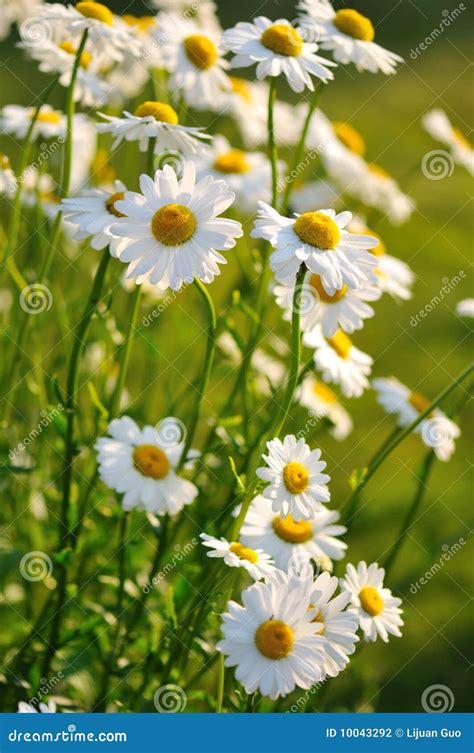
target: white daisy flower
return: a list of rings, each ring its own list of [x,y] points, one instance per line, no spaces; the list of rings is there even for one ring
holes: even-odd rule
[[[332,209],[324,209],[303,213],[295,219],[284,217],[267,204],[259,201],[259,210],[251,237],[267,239],[275,250],[270,257],[270,265],[279,282],[293,283],[302,261],[311,272],[320,276],[322,286],[327,294],[332,296],[346,284],[349,288],[356,290],[371,281],[375,281],[373,274],[378,259],[367,250],[377,246],[377,239],[367,235],[355,235],[343,229],[350,223],[352,216],[351,212],[342,212],[338,214]]]
[[[213,0],[151,0],[151,5],[161,11],[170,11],[177,13],[185,18],[190,18],[201,28],[210,30],[214,33],[219,34],[222,32],[221,26],[217,14],[217,6]]]
[[[40,173],[36,167],[32,166],[26,170],[22,177],[22,186],[21,201],[22,205],[29,208],[33,208],[39,203],[43,212],[49,219],[53,219],[60,210],[60,198],[58,194],[58,185],[50,174],[46,173]]]
[[[18,105],[7,105],[1,109],[0,120],[0,134],[11,135],[20,140],[25,139],[36,111],[36,107],[25,107]],[[35,139],[39,138],[50,139],[60,137],[64,137],[66,133],[66,119],[63,113],[55,110],[50,105],[43,105],[40,110],[33,129],[32,138]]]
[[[456,313],[460,316],[474,318],[474,298],[468,298],[458,302],[456,305]]]
[[[263,496],[272,501],[272,510],[283,518],[291,514],[296,523],[302,520],[312,520],[321,509],[321,503],[327,503],[330,499],[330,494],[327,487],[330,477],[322,472],[326,467],[326,463],[320,460],[321,454],[321,449],[311,450],[302,437],[298,441],[294,435],[287,435],[282,442],[276,438],[266,443],[268,454],[262,456],[268,467],[259,467],[256,472],[259,478],[270,483],[263,491]]]
[[[336,11],[332,7],[329,0],[301,0],[298,7],[309,15],[304,20],[305,24],[313,23],[322,49],[331,50],[334,58],[338,63],[345,64],[354,63],[358,71],[366,70],[374,73],[381,71],[386,75],[395,73],[397,64],[404,61],[400,56],[387,50],[374,42],[375,32],[371,20],[355,10],[346,8]]]
[[[324,642],[322,638],[316,635],[312,621],[316,610],[310,609],[308,589],[303,581],[296,579],[270,577],[269,581],[256,583],[243,591],[241,595],[243,606],[233,601],[228,602],[227,611],[223,616],[222,630],[224,637],[215,647],[225,656],[225,666],[236,667],[235,676],[249,695],[259,689],[261,694],[274,700],[291,692],[296,686],[307,689],[322,678],[324,659],[322,653]]]
[[[430,400],[417,391],[411,391],[395,377],[374,379],[372,385],[377,393],[377,400],[387,413],[396,415],[398,425],[403,428],[413,422],[430,404]],[[426,418],[416,427],[415,431],[420,434],[425,445],[432,448],[438,458],[443,461],[449,461],[455,449],[455,441],[460,435],[460,430],[456,423],[452,422],[441,409],[435,408],[430,415]]]
[[[0,4],[0,40],[5,39],[9,34],[13,24],[21,25],[22,22],[31,17],[35,17],[40,14],[43,4],[43,0],[3,0]]]
[[[267,576],[275,570],[272,558],[262,549],[253,549],[239,542],[230,542],[223,538],[218,539],[201,532],[200,537],[204,546],[209,547],[212,551],[208,552],[207,556],[213,558],[223,558],[226,565],[230,567],[241,567],[245,569],[255,581],[259,580]]]
[[[256,348],[252,355],[251,364],[252,368],[255,373],[255,387],[258,393],[263,396],[267,396],[271,395],[273,391],[283,384],[286,373],[286,367],[282,362],[277,360],[261,348]]]
[[[312,211],[315,206],[325,206],[333,208],[340,202],[341,194],[334,184],[326,180],[310,181],[301,185],[296,184],[293,189],[290,200],[291,210],[296,214],[301,214]]]
[[[302,562],[314,559],[320,566],[323,561],[326,568],[332,569],[332,560],[340,560],[345,556],[346,544],[337,538],[346,533],[347,529],[337,523],[340,517],[339,512],[321,508],[313,520],[301,520],[296,522],[290,513],[283,518],[273,512],[269,501],[262,495],[256,495],[250,506],[240,532],[240,539],[243,544],[254,549],[263,548],[273,559],[277,568],[287,571],[290,562]],[[323,560],[329,559],[329,564]]]
[[[375,312],[368,303],[379,299],[382,293],[381,288],[374,284],[363,285],[359,290],[350,289],[346,284],[332,295],[328,295],[322,284],[320,275],[309,272],[304,276],[300,318],[302,331],[309,331],[320,323],[324,337],[332,337],[339,328],[350,334],[364,326],[364,320],[373,317]],[[292,310],[295,288],[293,284],[275,286],[274,291],[277,304],[285,310],[284,317],[286,321],[291,321]]]
[[[156,15],[150,15],[136,16],[132,14],[123,14],[118,19],[127,26],[137,36],[141,43],[143,50],[139,60],[134,60],[126,54],[124,59],[129,58],[133,66],[135,64],[141,67],[145,64],[147,68],[160,68],[162,64],[160,44],[159,46],[153,37],[153,33],[156,29],[158,20]],[[123,67],[123,60],[118,66]]]
[[[169,514],[175,516],[183,507],[192,503],[198,494],[198,488],[189,481],[178,476],[175,471],[183,449],[183,442],[177,442],[172,445],[151,426],[146,426],[142,429],[127,415],[112,421],[107,428],[110,436],[99,438],[95,445],[98,455],[98,466],[100,478],[110,488],[123,495],[122,505],[125,510],[135,508],[159,515]],[[181,425],[177,421],[175,437],[181,436]],[[197,451],[191,451],[188,457],[190,459],[198,455]],[[169,425],[173,420],[168,418]]]
[[[199,27],[192,21],[174,14],[162,13],[159,17],[156,39],[160,45],[163,67],[171,73],[168,84],[170,90],[181,92],[188,105],[198,110],[212,109],[220,102],[225,103],[226,92],[230,92],[231,86],[225,71],[230,65],[223,57],[219,44],[219,38],[212,29]]]
[[[455,161],[466,169],[472,176],[474,173],[474,150],[471,144],[461,131],[457,128],[452,126],[446,113],[440,109],[433,109],[424,115],[422,119],[422,124],[425,130],[436,140],[449,147]]]
[[[18,713],[56,713],[56,705],[53,700],[46,703],[41,702],[38,709],[31,704],[26,702],[20,701],[18,704]]]
[[[345,576],[341,580],[341,590],[351,592],[351,605],[348,610],[357,616],[366,641],[375,641],[379,635],[384,642],[388,642],[388,634],[401,638],[400,626],[404,624],[400,616],[402,611],[399,607],[401,603],[401,599],[392,596],[392,592],[383,586],[385,571],[374,562],[367,568],[366,561],[360,561],[356,568],[351,564],[347,565]]]
[[[3,194],[7,196],[11,196],[15,193],[17,186],[17,179],[11,167],[9,159],[4,153],[0,153],[0,194]]]
[[[336,394],[325,384],[317,380],[310,374],[305,376],[296,396],[299,403],[308,409],[309,413],[319,418],[327,418],[333,426],[330,430],[330,434],[338,441],[342,441],[352,432],[353,424],[350,414],[346,410],[339,401]]]
[[[369,355],[361,351],[353,345],[350,339],[343,331],[339,330],[331,338],[324,338],[319,325],[303,335],[303,344],[314,349],[314,361],[317,368],[322,374],[325,382],[331,382],[340,386],[344,395],[348,397],[360,397],[369,384],[368,377],[371,371],[373,360]]]
[[[178,290],[196,277],[208,284],[220,273],[218,264],[225,264],[226,260],[218,250],[228,250],[235,246],[235,238],[242,237],[242,228],[239,222],[218,216],[232,204],[234,197],[223,181],[215,181],[209,176],[196,183],[194,162],[185,162],[181,181],[169,165],[156,172],[154,180],[145,174],[140,176],[141,193],[127,192],[123,201],[118,201],[115,208],[128,219],[111,226],[111,232],[130,241],[120,258],[124,262],[132,262],[129,268],[128,277],[137,277],[146,275],[150,282],[164,289],[168,287]]]
[[[156,101],[145,101],[137,107],[134,114],[124,111],[122,117],[110,116],[102,113],[98,113],[106,122],[97,124],[97,132],[102,133],[111,133],[115,138],[112,146],[113,150],[123,141],[139,141],[139,149],[143,152],[147,150],[150,137],[156,139],[155,151],[158,153],[176,150],[188,155],[196,154],[205,147],[201,141],[212,138],[200,128],[180,126],[177,113],[169,104]]]

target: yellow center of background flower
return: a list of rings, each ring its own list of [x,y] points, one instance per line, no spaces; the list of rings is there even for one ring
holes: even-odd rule
[[[322,284],[321,278],[318,274],[313,274],[310,279],[310,283],[311,287],[315,290],[320,300],[324,303],[330,304],[335,303],[343,298],[347,293],[348,288],[345,283],[341,289],[341,290],[335,292],[334,295],[329,295],[325,290]]]
[[[368,586],[361,589],[359,596],[363,609],[370,615],[374,617],[381,613],[384,607],[384,603],[378,591],[372,587]]]
[[[59,44],[59,48],[71,56],[75,56],[77,53],[77,49],[71,41],[67,40]],[[88,68],[92,59],[92,55],[88,52],[84,51],[81,55],[80,60],[80,66],[84,69]]]
[[[373,248],[369,248],[369,252],[377,256],[381,256],[386,253],[386,248],[384,243],[382,239],[379,234],[372,230],[367,228],[363,231],[365,235],[366,234],[371,236],[375,238],[379,241],[378,245]]]
[[[338,330],[333,337],[327,338],[328,345],[330,345],[340,358],[345,359],[349,357],[350,350],[352,346],[351,340],[342,330]]]
[[[337,402],[337,396],[328,386],[323,383],[319,382],[315,382],[312,387],[313,393],[320,399],[324,402],[333,404]]]
[[[462,132],[461,130],[456,127],[453,127],[452,130],[454,136],[457,141],[463,146],[467,147],[472,150],[472,145],[468,139]]]
[[[277,660],[284,658],[290,653],[294,640],[294,634],[292,628],[282,621],[271,619],[260,625],[255,634],[255,642],[257,647],[261,654],[270,659]]]
[[[214,66],[218,58],[218,52],[217,48],[214,44],[206,35],[194,34],[184,38],[184,48],[187,56],[191,63],[197,68],[201,70],[206,70]]]
[[[94,180],[97,184],[101,184],[113,183],[116,178],[116,170],[109,162],[109,153],[104,149],[98,149],[91,166],[91,174]]]
[[[303,492],[307,489],[309,481],[309,474],[307,468],[299,462],[290,462],[283,468],[283,478],[286,489],[293,494],[298,494]]]
[[[230,76],[229,78],[233,92],[237,94],[249,104],[251,104],[252,99],[250,90],[248,84],[245,80],[238,77]]]
[[[239,559],[248,561],[254,564],[258,561],[258,556],[256,552],[252,549],[243,545],[238,542],[233,542],[230,546],[230,551],[237,555]]]
[[[233,173],[237,173],[242,174],[248,172],[250,168],[245,152],[238,149],[232,149],[227,152],[219,155],[214,162],[214,169],[220,172],[228,174]]]
[[[4,170],[5,170],[9,169],[10,165],[10,163],[9,158],[5,155],[1,153],[0,154],[0,168]]]
[[[371,173],[377,176],[382,178],[391,179],[390,173],[378,164],[374,163],[368,163],[367,167]]]
[[[189,240],[195,232],[196,226],[196,220],[193,212],[183,205],[175,203],[171,203],[160,208],[154,215],[152,219],[151,226],[153,234],[157,240],[167,246],[177,246],[182,244]]]
[[[427,399],[424,395],[419,392],[414,391],[409,394],[408,398],[408,402],[420,413],[421,413],[427,409],[431,402],[431,401]]]
[[[282,540],[292,543],[304,543],[312,538],[312,524],[308,521],[302,521],[296,522],[293,518],[291,514],[290,514],[284,518],[278,516],[273,519],[272,526],[275,533]]]
[[[366,151],[365,141],[359,132],[348,123],[340,121],[333,121],[333,127],[337,137],[349,150],[360,156],[364,155]]]
[[[303,242],[316,247],[322,250],[327,250],[334,249],[337,245],[340,239],[340,231],[336,223],[328,216],[320,212],[307,212],[300,215],[296,220],[293,227],[295,232]]]
[[[134,115],[138,117],[148,117],[152,116],[157,122],[163,122],[175,125],[178,124],[178,116],[175,110],[169,104],[156,101],[145,101],[136,108]]]
[[[60,113],[53,111],[45,111],[39,113],[37,117],[37,121],[45,123],[55,124],[59,124],[61,120]],[[34,113],[33,111],[30,116],[33,117]]]
[[[159,448],[154,445],[138,445],[133,452],[133,459],[135,467],[142,475],[158,480],[165,478],[169,470],[169,461],[165,453]]]
[[[110,196],[106,201],[106,205],[107,211],[117,217],[121,218],[127,216],[117,210],[114,203],[120,200],[123,200],[125,195],[124,192],[117,192]]]
[[[263,46],[277,54],[292,57],[299,56],[302,52],[304,41],[295,28],[290,25],[284,24],[274,24],[265,30],[261,36],[260,40]]]
[[[139,31],[143,33],[147,31],[156,21],[156,17],[152,16],[147,16],[137,17],[130,14],[126,14],[121,16],[122,20],[129,26],[136,27]]]
[[[333,22],[338,29],[345,34],[359,40],[368,41],[373,41],[375,34],[374,28],[369,18],[364,16],[354,9],[343,9],[336,12]]]
[[[107,25],[111,26],[113,23],[113,14],[111,10],[101,3],[89,1],[85,1],[83,2],[79,2],[75,5],[75,9],[85,17],[100,21]]]

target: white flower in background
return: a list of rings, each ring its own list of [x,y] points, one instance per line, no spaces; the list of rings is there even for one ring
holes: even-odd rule
[[[262,493],[265,498],[271,500],[273,513],[279,513],[283,519],[290,514],[296,522],[303,520],[312,520],[322,508],[322,503],[327,503],[330,499],[330,494],[327,487],[330,477],[322,472],[326,467],[326,463],[320,460],[321,454],[321,449],[311,450],[303,438],[298,439],[293,435],[287,435],[282,442],[276,438],[266,443],[268,454],[262,456],[267,466],[258,468],[255,474],[261,479],[269,483]]]
[[[146,175],[140,175],[140,186],[142,193],[127,192],[123,201],[116,202],[116,209],[127,218],[112,226],[111,232],[130,241],[120,258],[124,262],[132,262],[129,268],[128,277],[147,277],[152,284],[156,284],[163,289],[170,287],[174,290],[179,290],[183,284],[189,284],[195,277],[209,284],[220,271],[218,264],[225,264],[226,260],[219,251],[234,248],[236,238],[242,237],[242,228],[239,222],[218,216],[232,204],[234,197],[224,181],[214,181],[210,175],[197,183],[194,162],[185,162],[181,181],[169,165],[156,172],[154,180]]]
[[[53,219],[60,210],[60,200],[58,192],[59,187],[51,175],[45,172],[42,173],[35,167],[31,165],[23,175],[22,180],[22,186],[21,201],[22,205],[28,208],[33,208],[39,203],[42,210],[49,219]]]
[[[310,413],[318,418],[326,418],[331,422],[333,426],[330,430],[330,434],[339,441],[344,440],[352,431],[353,427],[353,423],[350,415],[339,401],[337,395],[325,384],[317,380],[310,374],[305,376],[296,396],[299,403],[303,406],[307,408]]]
[[[21,25],[27,19],[38,16],[41,12],[43,4],[43,0],[1,0],[0,7],[0,40],[5,39],[9,34],[13,24]]]
[[[412,423],[430,404],[430,400],[419,392],[411,390],[394,377],[373,379],[372,385],[377,393],[377,400],[387,413],[396,415],[398,426],[405,427]],[[452,422],[440,409],[436,408],[416,427],[415,431],[420,434],[425,445],[432,448],[438,458],[443,461],[449,461],[455,449],[455,441],[460,435],[460,430],[456,423]]]
[[[251,365],[255,373],[255,379],[254,383],[257,391],[263,396],[271,395],[273,391],[283,384],[286,373],[286,368],[284,364],[262,349],[257,347],[252,354]]]
[[[128,57],[130,64],[148,68],[160,68],[162,63],[160,47],[153,38],[153,33],[157,27],[157,15],[151,15],[137,16],[130,14],[123,14],[118,19],[127,26],[131,32],[135,34],[140,41],[142,49],[142,52],[139,59],[135,59],[125,53],[124,61],[118,65],[122,68],[124,62]],[[122,72],[127,71],[124,67]]]
[[[4,153],[0,153],[0,194],[3,194],[9,197],[15,193],[17,185],[17,179],[11,167],[9,159]]]
[[[460,316],[474,318],[474,298],[468,298],[458,302],[456,305],[456,313]]]
[[[325,382],[331,382],[340,386],[344,395],[348,397],[360,397],[369,384],[368,377],[371,371],[373,360],[368,354],[364,353],[354,346],[349,338],[343,331],[339,330],[331,338],[324,338],[320,326],[316,326],[313,330],[304,334],[303,342],[307,347],[314,348],[314,361],[317,368],[322,374]]]
[[[219,539],[201,532],[200,537],[204,546],[209,547],[212,551],[208,552],[207,556],[213,558],[222,558],[228,567],[241,567],[247,571],[254,580],[259,580],[269,575],[275,569],[272,558],[262,549],[253,549],[239,542],[230,542],[223,538]]]
[[[210,30],[216,34],[220,34],[222,31],[217,12],[217,6],[213,0],[151,0],[151,5],[161,11],[173,12],[192,20],[201,28]]]
[[[98,137],[94,120],[81,113],[74,116],[73,122],[72,145],[72,165],[69,192],[73,194],[85,188],[90,186],[92,169],[98,154],[97,149]]]
[[[338,63],[345,64],[354,63],[358,71],[366,70],[375,73],[380,71],[387,75],[395,73],[397,64],[404,61],[400,56],[387,50],[374,42],[375,30],[370,19],[360,14],[357,10],[346,8],[336,11],[332,7],[330,0],[301,0],[298,8],[309,15],[304,19],[306,24],[312,21],[322,49],[331,50],[334,58]]]
[[[366,641],[375,641],[378,636],[387,643],[389,634],[397,637],[401,637],[400,627],[404,624],[400,616],[402,611],[399,607],[402,600],[393,596],[391,591],[383,586],[385,572],[383,568],[379,568],[377,564],[373,563],[367,567],[365,561],[360,561],[356,568],[351,564],[347,565],[345,576],[341,580],[341,590],[351,592],[351,599],[348,611],[353,612],[357,617]]]
[[[170,74],[168,85],[170,90],[181,92],[188,105],[198,110],[214,109],[219,102],[224,103],[226,94],[232,88],[224,69],[230,68],[229,62],[223,58],[219,43],[219,37],[210,29],[201,28],[191,21],[177,15],[164,13],[159,16],[156,39],[160,46],[163,66]]]
[[[195,154],[205,148],[203,141],[211,138],[202,128],[179,126],[177,113],[169,104],[156,101],[145,101],[137,107],[133,115],[125,110],[121,118],[100,113],[99,114],[106,122],[97,124],[97,132],[102,133],[111,133],[115,139],[111,148],[115,149],[123,140],[130,141],[138,141],[141,152],[147,151],[150,137],[156,139],[155,153],[177,150],[188,155]]]
[[[362,285],[375,280],[373,273],[378,260],[368,250],[378,245],[377,239],[367,235],[356,235],[343,229],[350,223],[352,216],[351,212],[342,212],[338,214],[332,209],[324,209],[303,213],[295,219],[282,216],[274,209],[263,202],[259,202],[259,212],[250,236],[269,240],[274,250],[270,258],[270,265],[278,280],[286,284],[293,283],[301,263],[304,262],[310,271],[320,276],[322,286],[328,295],[333,295],[345,285],[352,289],[359,289]]]
[[[175,473],[183,448],[181,424],[176,420],[176,431],[171,431],[173,419],[167,419],[169,432],[168,436],[164,437],[153,426],[145,426],[142,430],[128,415],[112,421],[107,428],[110,436],[99,438],[95,445],[98,456],[98,464],[100,479],[110,488],[123,495],[122,504],[125,511],[135,508],[160,515],[168,514],[175,515],[186,505],[191,504],[199,493],[197,487],[189,481],[180,477]],[[198,456],[197,451],[190,451],[188,459]],[[172,433],[176,438],[175,442],[168,441]]]
[[[46,703],[41,702],[38,709],[31,704],[26,702],[20,701],[18,704],[18,713],[56,713],[56,705],[53,701],[49,701],[46,705]]]
[[[300,185],[296,184],[293,189],[290,200],[291,210],[296,214],[301,214],[312,211],[315,206],[324,206],[333,208],[341,200],[341,195],[336,186],[332,184],[327,180],[316,180],[304,183]]]
[[[243,606],[233,601],[228,602],[226,612],[223,616],[222,632],[225,637],[215,646],[225,657],[225,667],[236,667],[235,676],[249,694],[259,690],[261,694],[274,700],[291,692],[296,686],[307,689],[320,680],[323,672],[323,639],[315,634],[313,620],[315,610],[310,609],[308,589],[302,580],[271,576],[267,583],[258,582],[243,591],[241,595]]]
[[[224,48],[236,54],[231,63],[234,68],[250,66],[257,63],[256,74],[259,79],[284,75],[293,91],[301,92],[306,88],[314,90],[313,76],[324,82],[332,80],[335,76],[329,68],[335,64],[315,54],[319,46],[315,43],[306,41],[306,30],[302,30],[298,25],[294,26],[286,19],[279,19],[273,22],[262,16],[258,16],[253,23],[240,22],[234,27],[224,32],[222,42]]]
[[[36,107],[26,107],[19,105],[7,105],[2,108],[0,115],[0,134],[11,135],[20,140],[25,139],[36,111]],[[54,109],[48,105],[43,105],[40,110],[34,126],[32,135],[33,139],[39,138],[50,139],[60,137],[64,138],[66,131],[66,119],[63,113]]]
[[[286,571],[291,562],[302,562],[314,559],[319,565],[323,561],[329,559],[329,568],[332,569],[332,560],[340,560],[345,556],[346,544],[338,538],[347,532],[346,527],[336,524],[340,517],[339,512],[321,508],[313,520],[301,520],[296,522],[290,513],[283,518],[273,512],[270,502],[262,495],[256,495],[250,506],[240,532],[240,539],[243,544],[254,549],[263,548],[273,559],[277,568]]]
[[[434,139],[447,146],[450,150],[456,163],[464,167],[472,176],[474,173],[474,150],[472,145],[460,130],[452,125],[448,117],[444,111],[440,109],[433,109],[424,115],[422,119],[422,124],[424,128]]]

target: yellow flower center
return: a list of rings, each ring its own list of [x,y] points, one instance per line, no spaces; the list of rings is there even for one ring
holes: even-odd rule
[[[414,391],[409,394],[408,398],[408,402],[421,414],[429,406],[431,401],[427,399],[424,395],[419,392]]]
[[[238,77],[230,76],[229,78],[233,92],[237,94],[249,104],[251,104],[252,98],[250,89],[247,82],[245,80]]]
[[[0,154],[0,167],[2,170],[6,170],[10,168],[10,163],[9,158],[5,155],[1,153]]]
[[[290,653],[294,640],[294,634],[292,628],[285,623],[279,620],[271,619],[260,625],[255,634],[255,642],[258,649],[263,656],[273,660],[278,660],[284,658]]]
[[[122,213],[116,209],[115,204],[118,200],[123,200],[125,195],[124,192],[116,192],[108,198],[105,202],[107,211],[115,216],[120,218],[127,216]]]
[[[381,256],[386,253],[386,248],[384,243],[382,239],[379,234],[374,231],[370,229],[366,228],[363,232],[377,239],[379,242],[377,246],[369,250],[371,253],[377,256]]]
[[[340,121],[335,121],[333,124],[334,130],[338,139],[351,151],[358,155],[362,156],[365,154],[366,148],[365,141],[358,131],[348,123]]]
[[[264,31],[260,39],[261,44],[268,49],[277,54],[290,57],[295,57],[301,54],[303,47],[304,41],[296,29],[290,25],[284,24],[273,24]]]
[[[100,21],[107,25],[112,26],[113,22],[113,14],[111,10],[101,3],[90,1],[86,1],[84,2],[79,2],[75,5],[75,9],[85,17]]]
[[[215,170],[226,174],[235,173],[243,174],[249,171],[250,167],[245,152],[238,149],[232,149],[227,152],[219,155],[216,159],[213,166]]]
[[[248,561],[254,564],[258,561],[258,556],[256,552],[252,549],[243,545],[239,542],[235,542],[230,544],[230,551],[237,555],[239,559]]]
[[[216,46],[207,36],[199,34],[192,34],[184,39],[184,48],[189,61],[197,68],[201,70],[206,70],[214,66],[218,58],[218,51]]]
[[[143,118],[152,116],[156,121],[163,122],[175,125],[178,124],[178,116],[174,109],[169,104],[156,101],[146,101],[138,106],[135,111],[135,116]]]
[[[319,610],[311,622],[316,623],[323,623],[322,627],[317,631],[316,630],[316,634],[321,635],[324,633],[325,628],[324,623],[324,619],[322,614]],[[313,609],[315,605],[311,605],[310,604],[309,609]]]
[[[318,295],[319,299],[324,303],[330,304],[335,303],[342,299],[347,293],[348,288],[345,283],[341,289],[341,290],[335,292],[334,295],[329,295],[325,290],[322,284],[320,276],[316,274],[312,274],[310,279],[310,283],[311,287],[315,290]]]
[[[304,543],[308,541],[313,537],[312,524],[308,521],[302,521],[296,522],[293,518],[291,514],[290,514],[284,518],[278,516],[273,519],[272,526],[275,533],[282,540],[292,543]]]
[[[151,226],[153,234],[157,240],[167,246],[177,246],[182,244],[189,240],[195,232],[196,226],[196,220],[193,212],[181,204],[171,203],[160,208],[154,215],[152,219]]]
[[[59,112],[53,111],[42,111],[38,114],[37,121],[45,123],[55,124],[59,124],[61,121],[61,116]],[[34,113],[33,111],[30,116],[33,117]]]
[[[374,28],[369,18],[364,16],[354,9],[343,9],[336,12],[333,22],[338,29],[345,34],[359,40],[368,41],[373,41],[375,34]]]
[[[137,17],[133,15],[129,14],[124,14],[121,18],[127,25],[135,27],[141,32],[144,33],[155,23],[156,17],[152,16],[147,16]]]
[[[328,403],[333,404],[337,402],[337,396],[328,386],[323,383],[319,382],[315,382],[312,387],[314,395],[324,402]]]
[[[133,452],[133,459],[135,467],[142,475],[152,478],[156,480],[160,480],[166,477],[169,471],[169,461],[165,453],[159,448],[154,445],[138,445]]]
[[[452,132],[458,142],[463,146],[467,147],[472,150],[472,145],[468,139],[462,132],[461,130],[456,127],[453,127]]]
[[[368,168],[371,173],[379,177],[391,179],[389,172],[379,165],[374,163],[368,163]]]
[[[340,358],[344,359],[344,360],[348,358],[352,344],[350,339],[342,330],[338,330],[333,337],[327,338],[327,343],[330,345]]]
[[[368,586],[361,589],[359,596],[363,609],[370,615],[374,617],[381,613],[384,607],[384,603],[378,591],[372,587]]]
[[[287,490],[292,494],[298,494],[303,492],[307,489],[309,482],[309,474],[307,468],[299,462],[289,462],[283,469],[283,479]]]
[[[303,242],[323,250],[335,249],[340,239],[340,231],[336,223],[328,216],[320,212],[307,212],[300,215],[296,220],[293,227],[295,232]]]
[[[95,157],[92,163],[91,173],[96,183],[113,183],[116,177],[116,171],[114,167],[109,164],[109,157],[107,151],[104,149],[98,149]]]
[[[71,41],[67,40],[59,44],[59,48],[71,56],[75,56],[77,53],[77,49]],[[92,61],[92,56],[89,52],[85,51],[81,53],[80,61],[80,65],[83,69],[87,69]]]

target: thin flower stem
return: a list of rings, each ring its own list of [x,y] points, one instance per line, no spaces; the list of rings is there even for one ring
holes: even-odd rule
[[[272,77],[270,81],[269,91],[267,120],[268,132],[268,154],[271,164],[272,186],[272,207],[276,208],[278,192],[278,155],[275,137],[274,122],[274,109],[276,97],[276,78]]]
[[[128,324],[125,339],[122,345],[119,372],[109,411],[109,420],[112,420],[120,412],[120,404],[126,380],[131,353],[133,337],[137,328],[137,320],[140,306],[142,286],[136,284],[132,297]]]
[[[64,157],[62,168],[61,191],[61,198],[67,197],[69,191],[72,167],[72,159],[73,121],[75,109],[74,96],[75,83],[80,65],[81,57],[87,42],[88,34],[87,27],[83,32],[79,46],[76,53],[71,75],[71,79],[67,90],[66,101],[66,117],[67,121],[66,128],[66,137]]]

